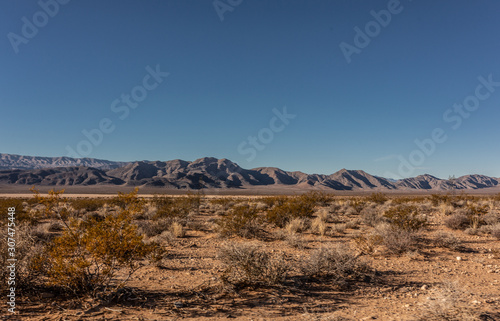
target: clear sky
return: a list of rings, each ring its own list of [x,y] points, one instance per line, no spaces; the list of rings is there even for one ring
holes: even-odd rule
[[[36,156],[56,156],[75,155],[121,161],[185,159],[190,161],[205,156],[230,159],[245,168],[269,166],[312,173],[330,174],[342,168],[364,170],[374,175],[404,177],[427,173],[444,178],[476,173],[499,177],[500,97],[500,2],[493,0],[476,1],[448,0],[357,1],[233,0],[201,1],[62,0],[20,1],[0,1],[0,105],[1,111],[0,152]]]

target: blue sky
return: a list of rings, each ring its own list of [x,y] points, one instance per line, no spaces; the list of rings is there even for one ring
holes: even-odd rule
[[[0,152],[35,156],[65,156],[72,150],[81,156],[114,160],[192,160],[206,156],[231,159],[244,168],[272,166],[311,173],[332,173],[342,168],[362,169],[374,175],[404,177],[427,173],[444,178],[474,173],[500,177],[498,142],[500,108],[500,43],[498,39],[500,5],[499,1],[355,1],[277,1],[219,0],[215,9],[213,1],[86,1],[10,1],[0,2],[0,89],[1,127]],[[453,109],[453,104],[469,103],[470,111]],[[281,120],[276,116],[286,107],[286,113],[297,116]],[[346,58],[341,46],[356,50]],[[122,95],[132,96],[129,106],[122,99]],[[150,74],[160,70],[159,82]]]

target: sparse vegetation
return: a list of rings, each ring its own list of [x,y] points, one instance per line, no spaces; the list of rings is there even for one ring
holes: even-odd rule
[[[280,284],[284,282],[286,277],[287,269],[286,263],[282,257],[277,255],[270,255],[255,245],[247,243],[225,243],[219,250],[218,257],[224,265],[224,269],[220,277],[224,283],[239,287],[246,286],[263,286]]]
[[[433,275],[447,277],[449,271],[458,276],[474,277],[475,270],[484,266],[483,277],[493,277],[500,271],[494,261],[500,251],[495,242],[500,239],[500,202],[493,197],[471,197],[464,195],[445,195],[409,197],[395,197],[378,193],[363,197],[333,197],[327,194],[313,193],[291,196],[272,196],[251,198],[231,197],[204,197],[201,193],[175,196],[140,197],[137,189],[111,198],[66,198],[62,191],[52,191],[43,195],[33,188],[33,199],[0,200],[0,207],[15,204],[19,219],[19,288],[26,292],[32,288],[49,296],[53,293],[88,298],[102,302],[127,302],[126,296],[143,287],[156,287],[168,299],[173,294],[194,302],[190,307],[193,311],[216,298],[223,301],[228,311],[235,311],[230,302],[241,302],[257,296],[262,300],[271,300],[279,292],[284,307],[291,307],[294,299],[305,298],[311,302],[331,295],[352,297],[349,292],[354,290],[371,295],[366,299],[372,302],[381,296],[399,300],[412,298],[422,304],[415,311],[415,317],[427,320],[453,319],[454,313],[462,318],[479,315],[460,301],[459,308],[451,308],[448,304],[431,308],[439,299],[438,288],[419,292],[420,284],[401,297],[397,288],[399,280],[423,274],[420,269],[433,270]],[[466,267],[474,264],[476,255],[480,255],[481,266]],[[6,256],[4,247],[0,247],[3,260]],[[364,296],[358,294],[354,302]],[[242,303],[231,303],[240,308]]]

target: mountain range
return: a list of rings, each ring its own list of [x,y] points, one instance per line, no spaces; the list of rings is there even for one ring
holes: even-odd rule
[[[396,190],[473,190],[499,186],[499,179],[482,175],[466,175],[452,181],[437,178],[427,174],[399,180],[395,180],[371,175],[361,170],[349,170],[343,169],[330,175],[318,174],[309,174],[297,171],[286,171],[273,167],[262,167],[251,169],[243,169],[237,164],[227,159],[219,159],[211,157],[204,157],[191,162],[182,160],[156,161],[116,162],[89,158],[77,159],[66,157],[43,157],[0,154],[0,184],[56,186],[138,186],[177,189],[221,188],[241,188],[278,186],[305,189],[340,190],[347,191],[381,190],[385,191]]]

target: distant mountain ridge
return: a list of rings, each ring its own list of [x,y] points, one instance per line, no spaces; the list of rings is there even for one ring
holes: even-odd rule
[[[116,162],[88,158],[82,159],[74,159],[67,157],[50,158],[0,154],[0,184],[60,186],[95,186],[99,185],[128,186],[143,186],[176,189],[223,188],[240,188],[278,186],[285,186],[302,189],[338,190],[351,191],[378,190],[382,191],[401,190],[467,190],[487,188],[499,185],[499,179],[482,175],[466,175],[453,180],[443,180],[427,174],[395,181],[390,179],[371,175],[361,170],[351,170],[343,169],[330,175],[318,174],[309,174],[297,171],[290,172],[273,167],[263,167],[251,169],[243,169],[237,164],[227,159],[219,159],[211,157],[204,157],[191,162],[182,160],[158,161]]]
[[[79,159],[67,157],[50,157],[30,156],[26,156],[0,153],[0,170],[5,169],[36,169],[58,167],[84,166],[102,169],[110,169],[126,165],[128,162],[118,162],[98,159],[90,158],[81,158]]]

